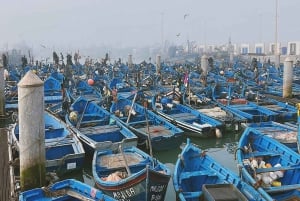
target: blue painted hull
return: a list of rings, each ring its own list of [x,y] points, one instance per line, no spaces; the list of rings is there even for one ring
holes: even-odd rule
[[[121,153],[114,153],[108,150],[95,152],[93,160],[93,176],[95,179],[97,189],[98,188],[110,196],[118,200],[122,200],[139,201],[143,200],[148,201],[155,199],[156,200],[164,200],[169,180],[171,176],[170,170],[166,166],[135,147],[123,149],[123,158]],[[126,176],[113,181],[109,180],[110,176],[117,172],[127,172]],[[124,167],[124,163],[128,163],[129,175],[127,168]]]
[[[138,137],[140,142],[146,142],[150,137],[153,150],[166,150],[178,147],[181,143],[183,138],[183,130],[180,129],[156,114],[146,109],[140,105],[135,103],[133,105],[133,110],[137,113],[133,115],[130,115],[130,119],[128,121],[129,114],[127,115],[126,108],[130,108],[132,104],[130,100],[123,98],[119,98],[117,102],[112,104],[111,108],[111,112],[115,114],[114,117],[124,124],[128,128],[134,132]],[[121,116],[117,115],[118,111],[125,115]]]
[[[83,167],[85,152],[81,143],[72,130],[69,129],[65,123],[47,112],[46,111],[44,115],[45,121],[45,137],[46,171],[51,172],[49,171],[54,171],[59,174],[63,174],[63,173],[81,169]],[[17,146],[16,148],[19,150],[19,127],[17,123],[14,128],[13,135],[13,139]]]
[[[19,201],[60,201],[93,200],[114,201],[116,200],[104,194],[100,191],[88,185],[76,180],[72,179],[68,179],[66,180],[60,181],[52,185],[46,189],[39,188],[26,191],[22,192],[19,197]]]
[[[251,185],[257,186],[257,190],[264,196],[266,200],[281,200],[290,199],[294,196],[299,197],[299,193],[298,189],[300,188],[300,164],[300,156],[292,150],[279,142],[265,135],[253,128],[247,128],[240,138],[237,150],[237,159],[241,170],[242,178]],[[263,163],[271,165],[260,167],[260,164],[265,164]],[[259,165],[252,165],[256,163]],[[257,173],[254,175],[254,171]],[[276,173],[275,178],[274,173]],[[271,176],[271,172],[273,172]],[[281,172],[279,177],[279,173]]]
[[[92,156],[95,150],[112,149],[114,150],[119,148],[120,143],[124,147],[137,145],[137,136],[135,135],[121,123],[113,119],[110,113],[105,110],[99,106],[94,102],[88,102],[88,100],[83,97],[80,97],[70,106],[79,114],[79,118],[75,122],[70,119],[70,115],[68,113],[65,117],[66,122],[75,133],[82,142],[84,146],[86,151]]]
[[[239,200],[258,200],[262,201],[264,200],[256,190],[252,187],[246,183],[241,180],[238,175],[227,169],[217,162],[198,147],[192,144],[188,138],[187,143],[183,149],[176,163],[173,177],[173,181],[174,187],[178,200],[185,201],[196,201],[206,198],[205,200],[210,200],[205,197],[205,186],[213,185],[214,187],[218,186],[218,187],[222,186],[234,188],[239,194]],[[223,194],[223,199],[225,196]]]

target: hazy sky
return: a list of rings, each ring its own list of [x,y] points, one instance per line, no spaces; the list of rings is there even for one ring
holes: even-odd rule
[[[46,47],[85,47],[93,45],[111,45],[119,47],[161,44],[162,39],[180,45],[188,39],[204,44],[220,44],[227,43],[230,35],[233,43],[247,42],[251,43],[260,41],[271,42],[275,41],[275,0],[147,0],[29,0],[0,0],[0,50],[18,43],[25,41],[28,45],[33,47],[42,45]],[[278,39],[283,42],[300,40],[300,0],[279,0],[279,18],[278,22],[279,30]]]

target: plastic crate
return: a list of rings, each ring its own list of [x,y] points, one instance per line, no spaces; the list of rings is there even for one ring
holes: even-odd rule
[[[204,201],[246,201],[248,200],[234,185],[230,184],[205,184],[202,186],[202,190],[204,195]]]

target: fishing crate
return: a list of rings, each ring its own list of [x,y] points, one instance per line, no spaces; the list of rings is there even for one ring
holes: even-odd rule
[[[234,185],[230,184],[204,184],[202,187],[202,189],[204,197],[204,201],[247,201],[247,199]]]

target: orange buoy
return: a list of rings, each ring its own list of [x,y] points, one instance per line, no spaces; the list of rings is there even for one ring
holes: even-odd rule
[[[88,79],[88,83],[91,87],[94,83],[94,80],[92,79]]]

